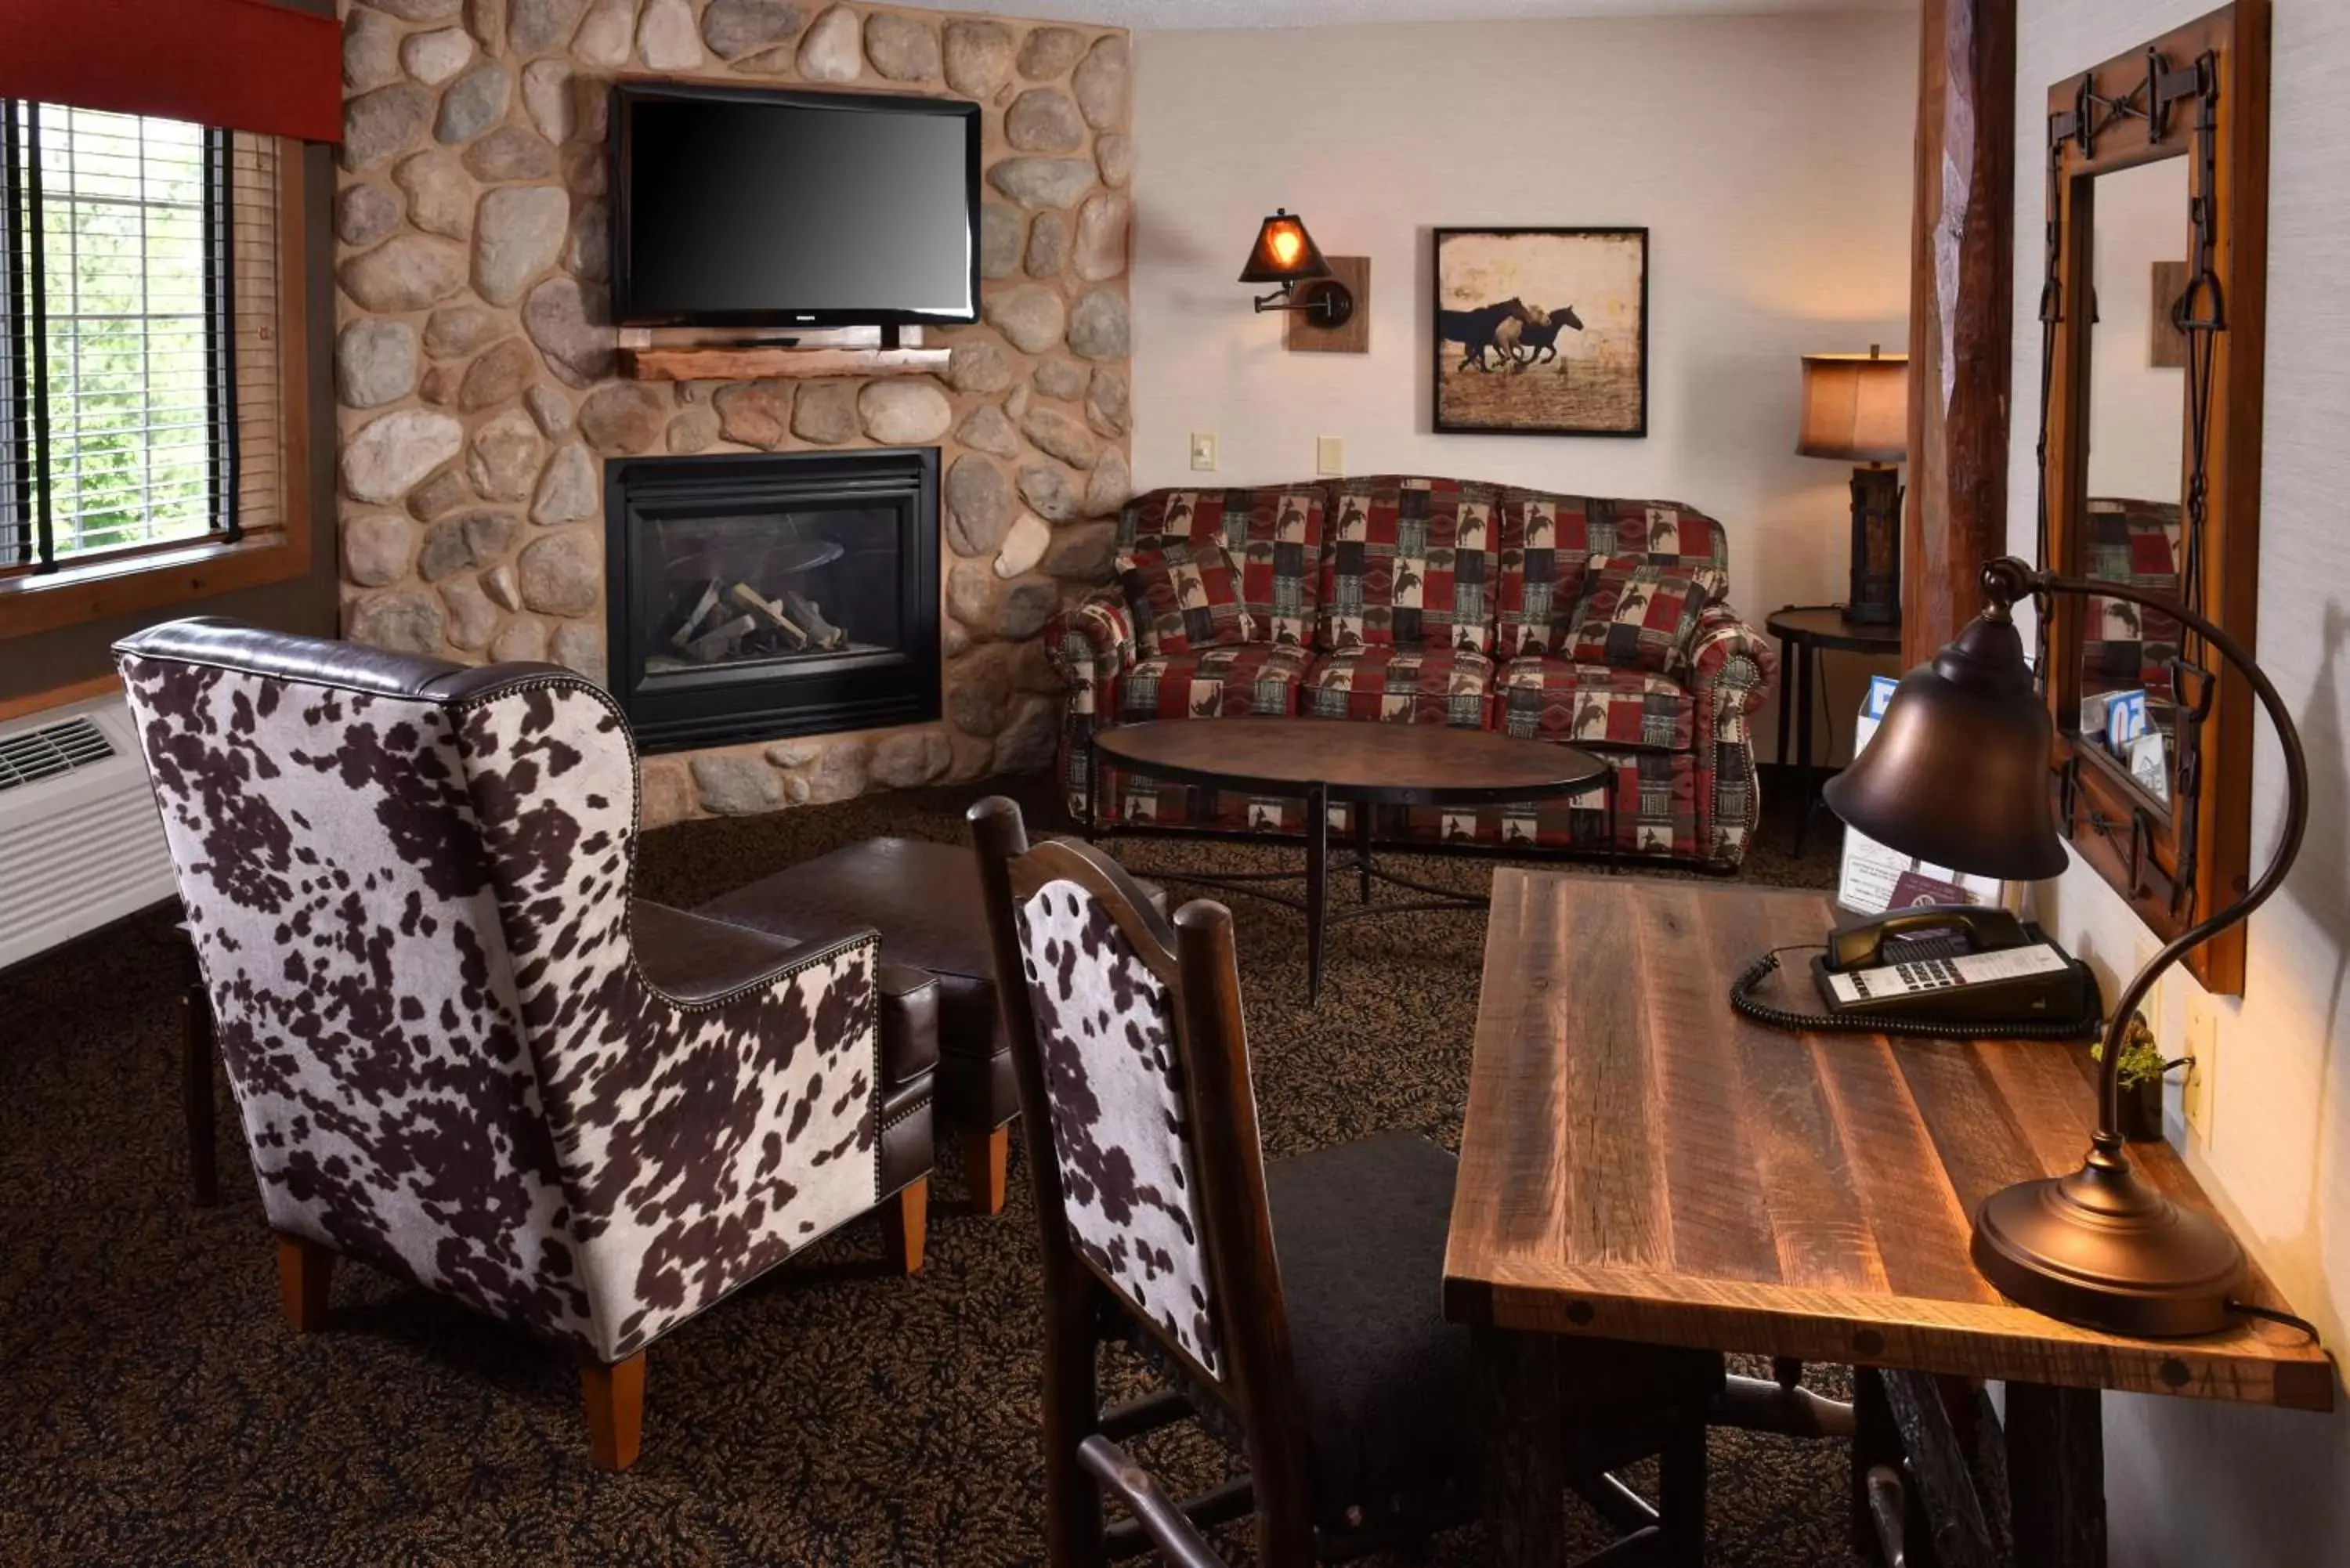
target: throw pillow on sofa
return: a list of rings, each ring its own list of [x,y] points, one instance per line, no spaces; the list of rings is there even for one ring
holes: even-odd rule
[[[1570,661],[1675,675],[1687,666],[1690,647],[1703,610],[1727,596],[1727,575],[1719,568],[1654,563],[1646,556],[1592,556],[1582,593],[1565,637],[1562,656]]]
[[[1239,576],[1224,548],[1211,542],[1166,540],[1151,550],[1119,556],[1117,566],[1134,620],[1136,649],[1142,657],[1185,654],[1215,646],[1244,643],[1253,639],[1254,624],[1242,603]]]

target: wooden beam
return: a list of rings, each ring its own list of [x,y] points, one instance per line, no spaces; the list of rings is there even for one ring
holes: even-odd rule
[[[1910,335],[1909,491],[1904,526],[1903,653],[1909,665],[1927,659],[1981,608],[1980,567],[2006,550],[2010,379],[2013,313],[2016,0],[1924,0],[1916,155]]]

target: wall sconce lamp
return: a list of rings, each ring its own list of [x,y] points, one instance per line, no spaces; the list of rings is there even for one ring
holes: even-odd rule
[[[1335,277],[1331,267],[1298,217],[1280,209],[1264,220],[1239,279],[1243,284],[1274,284],[1279,286],[1253,301],[1256,312],[1296,311],[1305,313],[1308,324],[1326,329],[1340,327],[1353,317],[1356,304],[1353,290]]]

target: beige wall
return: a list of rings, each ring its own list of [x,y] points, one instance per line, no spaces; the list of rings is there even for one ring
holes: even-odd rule
[[[1312,474],[1317,435],[1343,437],[1350,472],[1421,471],[1613,496],[1676,498],[1721,518],[1730,529],[1733,601],[1757,622],[1778,606],[1845,597],[1849,532],[1848,468],[1794,455],[1802,352],[1905,344],[1916,55],[1915,15],[1553,21],[1140,34],[1137,139],[1156,151],[1137,173],[1136,485],[1186,483],[1189,432],[1216,432],[1223,483],[1246,483]],[[1645,439],[1436,435],[1429,419],[1430,228],[1472,225],[1644,225],[1651,229],[1650,434]],[[1279,204],[1302,213],[1325,251],[1371,258],[1369,355],[1287,354],[1279,319],[1253,315],[1236,275],[1261,218]],[[1835,728],[1847,736],[1861,665],[1839,656]]]
[[[1127,495],[1128,69],[1125,33],[858,5],[772,5],[751,0],[514,0],[504,5],[346,4],[347,130],[337,211],[343,628],[354,640],[468,660],[549,658],[605,678],[602,461],[615,456],[873,445],[939,445],[943,480],[944,716],[938,723],[890,732],[704,752],[647,763],[645,819],[759,811],[899,785],[1040,766],[1052,755],[1059,690],[1036,635],[1061,602],[1107,576],[1107,522]],[[954,357],[937,378],[678,384],[627,379],[615,363],[608,307],[607,128],[610,83],[622,75],[959,96],[984,103],[983,325],[931,331]]]
[[[2350,7],[2336,0],[2274,0],[2269,324],[2257,652],[2296,717],[2308,750],[2314,795],[2309,834],[2293,877],[2250,925],[2245,994],[2220,1002],[2220,1060],[2210,1141],[2186,1137],[2174,1088],[2168,1112],[2174,1138],[2248,1247],[2338,1355],[2350,1337],[2350,879],[2343,825],[2350,810],[2350,561],[2344,522],[2350,469],[2343,411],[2350,406],[2350,299],[2343,290],[2343,254],[2350,243],[2350,132],[2338,111],[2341,83],[2350,78]],[[2255,1567],[2350,1563],[2350,1409],[2329,1417],[2116,1395],[2105,1401],[2113,1563],[2166,1568]],[[2022,0],[2018,171],[2039,168],[2045,90],[2050,84],[2211,9],[2205,0]],[[2062,940],[2126,975],[2145,931],[2101,881],[2079,867],[2041,889],[2041,909]],[[2039,326],[2018,312],[2009,544],[2022,554],[2033,549]],[[2018,178],[2016,299],[2036,299],[2042,277],[2040,182]],[[2263,724],[2256,754],[2252,810],[2255,855],[2272,846],[2282,807],[2281,754]],[[2176,971],[2164,981],[2164,1044],[2180,1041],[2191,980]]]

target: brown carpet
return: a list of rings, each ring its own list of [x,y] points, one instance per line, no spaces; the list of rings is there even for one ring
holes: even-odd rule
[[[355,1265],[337,1272],[330,1331],[297,1338],[278,1315],[272,1251],[224,1086],[221,1207],[189,1207],[180,1107],[177,964],[162,919],[149,917],[0,978],[0,1563],[1002,1564],[1039,1559],[1034,1226],[1016,1162],[1012,1209],[996,1220],[966,1213],[951,1147],[941,1149],[927,1267],[912,1280],[882,1275],[875,1225],[856,1224],[663,1340],[652,1354],[644,1459],[622,1477],[590,1469],[573,1368],[531,1339]],[[1302,929],[1291,912],[1241,899],[1236,911],[1263,1132],[1274,1158],[1398,1127],[1458,1144],[1484,926],[1475,914],[1414,915],[1340,929],[1319,1009],[1305,1008]],[[690,824],[647,836],[639,882],[643,894],[686,906],[840,844],[882,833],[958,840],[969,789],[898,794],[754,819]],[[1712,1439],[1711,1559],[1726,1565],[1848,1564],[1843,1447],[1720,1432]],[[1276,862],[1270,848],[1127,840],[1118,853],[1141,870]],[[1781,822],[1748,864],[1749,879],[1823,886],[1834,869],[1829,832],[1794,862]],[[1222,1473],[1222,1453],[1196,1436],[1152,1439],[1147,1454],[1196,1485]],[[1492,860],[1415,857],[1407,869],[1466,888],[1490,879]],[[1482,1557],[1473,1527],[1441,1539],[1432,1560],[1466,1565]],[[1219,1533],[1234,1561],[1249,1561],[1245,1524]],[[1576,1537],[1596,1540],[1578,1504],[1567,1504]]]

